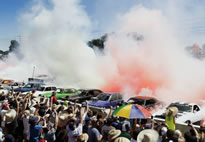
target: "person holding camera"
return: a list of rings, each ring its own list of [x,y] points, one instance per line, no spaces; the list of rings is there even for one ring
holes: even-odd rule
[[[190,130],[185,133],[184,135],[186,142],[199,142],[200,139],[199,134],[195,127],[192,125],[190,121],[188,122],[188,126],[190,126]]]

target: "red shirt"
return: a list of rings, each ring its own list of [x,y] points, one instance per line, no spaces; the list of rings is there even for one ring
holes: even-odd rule
[[[53,100],[53,104],[54,104],[58,101],[57,100],[56,96],[52,96]]]

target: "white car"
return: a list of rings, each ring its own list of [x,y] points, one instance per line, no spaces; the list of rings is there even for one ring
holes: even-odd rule
[[[53,86],[44,86],[42,87],[34,93],[34,96],[39,96],[45,93],[49,93],[55,91],[56,91],[57,88]]]
[[[39,88],[37,88],[39,89],[35,91],[34,96],[40,96],[45,93],[49,93],[55,91],[56,91],[57,88],[53,86],[43,86]],[[29,92],[23,92],[25,93],[21,93],[23,94],[27,94]]]
[[[187,123],[188,121],[192,121],[190,122],[194,123],[201,120],[202,118],[202,113],[200,105],[193,103],[177,102],[173,102],[175,103],[171,103],[170,105],[163,109],[153,114],[154,118],[156,119],[160,118],[158,119],[165,119],[166,110],[170,107],[176,107],[178,108],[178,112],[176,118],[176,123]]]

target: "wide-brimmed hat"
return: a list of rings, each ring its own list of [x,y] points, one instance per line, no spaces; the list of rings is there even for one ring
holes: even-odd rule
[[[131,141],[127,138],[123,137],[118,137],[118,138],[113,141],[116,142],[129,142]]]
[[[112,129],[108,132],[108,136],[109,140],[113,140],[119,136],[120,136],[121,132],[120,130]]]
[[[87,142],[88,140],[88,134],[84,133],[82,134],[80,134],[77,138],[77,142],[79,141],[80,142]]]
[[[25,110],[24,112],[24,116],[28,118],[30,115],[30,111],[29,110]]]
[[[9,124],[13,122],[16,117],[16,111],[13,109],[8,110],[5,114],[5,118],[7,118],[5,120],[7,124]]]
[[[176,115],[178,112],[178,108],[176,107],[169,107],[166,112],[166,114],[167,116],[170,112],[171,116],[176,116]]]
[[[142,131],[141,131],[138,136],[137,138],[137,142],[157,142],[159,136],[158,132],[152,129],[147,129]]]

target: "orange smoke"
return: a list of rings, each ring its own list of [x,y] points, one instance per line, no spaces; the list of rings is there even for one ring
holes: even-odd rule
[[[141,91],[142,88],[146,88],[152,90],[153,94],[155,93],[156,89],[167,86],[169,81],[168,80],[168,73],[161,68],[160,66],[157,67],[151,63],[153,62],[148,58],[150,53],[151,52],[144,51],[148,49],[145,48],[141,49],[137,52],[133,52],[127,51],[129,52],[124,52],[120,51],[120,49],[113,48],[111,51],[112,57],[116,64],[117,72],[113,75],[108,78],[104,79],[107,81],[101,89],[106,92],[121,92],[127,87],[133,91],[137,94]],[[145,55],[142,57],[147,57],[147,58],[142,59],[140,55],[143,54]],[[105,73],[104,74],[106,77]]]

